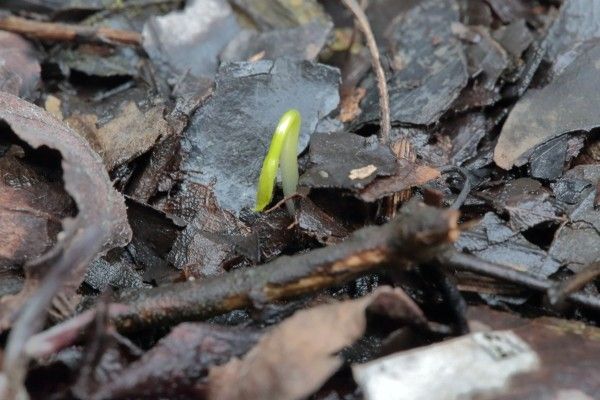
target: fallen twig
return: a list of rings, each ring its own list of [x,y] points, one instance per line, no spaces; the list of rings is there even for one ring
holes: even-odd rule
[[[137,291],[125,296],[120,302],[126,305],[126,312],[121,312],[112,319],[118,329],[123,331],[139,329],[160,322],[176,323],[183,320],[200,319],[235,309],[293,297],[328,287],[342,284],[367,271],[392,263],[396,265],[413,265],[430,259],[440,252],[439,247],[455,240],[459,233],[457,223],[458,211],[438,209],[414,202],[403,207],[398,218],[383,226],[362,228],[342,243],[291,257],[280,257],[272,262],[254,268],[239,270],[202,282],[189,282],[142,291]]]
[[[447,267],[453,267],[460,270],[467,271],[495,278],[520,285],[541,292],[546,292],[552,288],[555,283],[551,280],[539,278],[524,272],[519,271],[503,265],[492,263],[471,255],[461,253],[451,250],[439,254],[437,259],[440,264]],[[572,293],[568,295],[567,299],[573,303],[591,309],[600,310],[600,299],[580,293]]]
[[[252,268],[238,270],[204,281],[193,281],[164,286],[147,290],[137,290],[124,295],[117,303],[109,306],[110,319],[119,331],[134,331],[157,324],[164,325],[189,320],[199,320],[236,309],[293,297],[332,286],[343,284],[364,273],[389,264],[405,267],[430,260],[441,252],[440,248],[455,240],[459,233],[457,224],[458,212],[454,210],[432,208],[416,202],[410,202],[401,210],[398,218],[385,225],[360,229],[342,243],[291,257],[280,257],[272,262]],[[65,343],[64,337],[75,338],[76,331],[94,319],[91,309],[39,335],[27,344],[27,352],[30,356],[45,354]]]
[[[583,288],[587,284],[593,281],[600,276],[600,262],[594,262],[565,281],[554,285],[548,289],[548,298],[551,305],[560,307],[571,294]]]
[[[79,42],[109,44],[115,44],[141,46],[141,36],[139,32],[116,29],[105,27],[93,27],[69,24],[37,21],[14,16],[0,16],[0,30],[3,30],[46,41],[56,41]]]
[[[354,0],[341,0],[344,5],[350,10],[356,19],[359,27],[365,36],[367,46],[371,55],[372,66],[376,75],[379,94],[379,99],[381,118],[381,142],[385,144],[389,143],[391,124],[388,89],[386,77],[380,60],[380,56],[376,41],[368,20],[361,6]]]
[[[121,331],[134,331],[157,325],[163,326],[187,320],[200,320],[236,309],[294,297],[344,283],[360,275],[384,266],[391,266],[403,268],[435,260],[443,267],[452,267],[507,281],[539,291],[546,291],[554,285],[552,281],[539,278],[507,267],[482,260],[474,256],[457,252],[448,244],[457,238],[459,232],[457,225],[458,211],[449,209],[437,209],[412,201],[402,208],[399,217],[385,225],[360,229],[342,243],[291,257],[281,257],[272,262],[248,269],[238,270],[201,282],[195,281],[164,286],[148,290],[137,290],[125,295],[116,303],[110,304],[108,310],[110,321]],[[94,320],[95,310],[91,309],[31,338],[27,343],[26,352],[30,357],[46,356],[75,341],[80,331]],[[600,310],[600,300],[580,293],[573,293],[567,298],[574,303],[592,309]]]

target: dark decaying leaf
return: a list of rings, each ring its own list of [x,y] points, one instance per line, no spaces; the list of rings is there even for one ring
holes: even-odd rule
[[[225,48],[221,54],[220,58],[222,62],[245,61],[255,58],[272,60],[283,57],[293,59],[314,61],[321,50],[333,26],[331,23],[325,24],[321,22],[312,22],[298,27],[261,32],[246,30],[239,33]]]
[[[73,199],[77,207],[77,217],[62,219],[63,233],[53,248],[43,256],[24,265],[27,278],[26,286],[20,294],[1,304],[2,308],[0,326],[5,329],[9,325],[20,306],[40,285],[40,278],[49,270],[55,270],[61,282],[56,288],[64,287],[67,291],[74,291],[82,282],[87,264],[100,253],[114,247],[126,245],[132,235],[127,221],[123,197],[114,190],[98,155],[94,153],[83,139],[52,116],[35,106],[6,93],[0,93],[0,119],[22,140],[35,149],[45,146],[59,152],[62,158],[62,168],[65,190]],[[54,289],[40,294],[49,302],[54,294]],[[35,310],[42,313],[47,303],[42,303],[42,310]],[[37,329],[33,327],[25,327],[26,331],[30,329]],[[24,337],[17,340],[28,339]]]
[[[558,223],[564,220],[560,214],[562,214],[561,210],[556,204],[549,191],[542,186],[541,182],[530,178],[520,178],[506,183],[500,192],[490,195],[494,205],[498,209],[503,210],[509,215],[509,225],[511,229],[517,232],[522,232],[542,223]]]
[[[240,30],[238,23],[228,2],[219,0],[191,0],[182,11],[175,11],[164,16],[153,17],[145,24],[143,32],[143,45],[153,62],[166,77],[173,77],[175,82],[187,74],[197,77],[210,77],[214,75],[218,66],[218,56],[223,49]]]
[[[600,13],[600,1],[596,0],[570,0],[564,2],[561,8],[558,16],[553,23],[549,30],[548,39],[547,59],[554,62],[561,53],[572,49],[578,44],[593,39],[600,38],[600,21],[597,17]]]
[[[561,265],[565,265],[575,272],[579,271],[585,267],[598,259],[598,249],[600,245],[600,212],[595,206],[596,192],[595,187],[590,186],[581,195],[581,200],[568,213],[569,222],[559,228],[548,252],[553,261]]]
[[[123,251],[116,254],[102,257],[92,262],[89,266],[85,276],[85,283],[95,290],[103,292],[108,289],[117,290],[131,288],[139,288],[148,287],[149,285],[144,284],[141,274],[135,270],[136,266],[130,255],[127,252]]]
[[[525,2],[521,0],[484,0],[489,4],[493,11],[505,24],[513,21],[519,19],[529,16],[529,11],[525,4]]]
[[[420,3],[396,19],[389,28],[389,40],[392,51],[389,55],[394,71],[388,81],[392,122],[399,122],[428,125],[436,122],[458,96],[467,83],[468,77],[465,59],[460,41],[451,31],[451,23],[459,21],[459,10],[457,4],[451,0],[446,1],[428,0]],[[379,116],[377,91],[372,88],[363,102],[363,114],[358,118],[362,123],[376,120]]]
[[[0,269],[14,269],[18,270],[27,263],[35,260],[54,245],[57,235],[62,229],[62,219],[73,214],[75,210],[74,204],[64,189],[58,160],[54,160],[53,164],[56,169],[52,171],[49,166],[31,164],[39,161],[40,155],[24,149],[17,145],[9,146],[0,159],[0,216],[1,222],[0,227]],[[1,126],[3,138],[10,140],[9,129]]]
[[[454,165],[462,165],[469,160],[473,158],[477,155],[479,145],[481,141],[494,127],[498,123],[498,118],[487,118],[486,116],[476,112],[472,113],[464,114],[455,118],[450,125],[450,127],[446,126],[443,132],[452,138],[450,154],[450,162]]]
[[[514,60],[520,59],[523,53],[533,41],[534,37],[528,27],[527,27],[525,19],[519,19],[507,25],[503,26],[492,32],[492,35],[497,42],[504,48],[513,59],[513,62],[519,62]]]
[[[299,228],[305,233],[314,238],[323,244],[332,244],[340,242],[347,237],[350,233],[349,229],[343,225],[333,217],[315,205],[309,198],[301,199],[299,210],[297,217]]]
[[[300,138],[300,152],[304,149],[319,120],[331,112],[338,104],[339,73],[337,69],[316,63],[281,59],[274,61],[261,61],[254,63],[232,63],[222,67],[217,78],[215,93],[194,116],[182,142],[182,161],[181,168],[186,180],[205,185],[214,185],[214,190],[219,206],[237,213],[243,208],[254,206],[257,179],[274,130],[282,114],[290,108],[295,108],[301,113],[302,119]]]
[[[34,93],[40,81],[41,68],[35,50],[31,44],[20,36],[9,32],[0,31],[0,90],[14,94],[24,98],[32,98]]]
[[[525,270],[530,273],[548,276],[556,271],[557,265],[551,265],[546,268],[545,263],[547,256],[546,252],[537,246],[531,243],[520,233],[511,229],[506,223],[493,213],[489,212],[485,214],[481,221],[472,228],[461,233],[460,237],[454,246],[459,250],[473,254],[485,260],[504,265],[508,268],[514,268],[518,270]]]
[[[523,56],[523,64],[511,78],[510,80],[510,84],[505,85],[502,91],[502,97],[512,99],[521,97],[529,87],[539,67],[543,60],[546,53],[546,40],[535,40],[525,52]]]
[[[205,391],[206,377],[209,368],[224,363],[232,357],[241,356],[260,339],[261,333],[255,330],[235,328],[199,323],[182,323],[176,327],[138,360],[132,363],[116,377],[98,390],[91,398],[95,400],[108,399],[122,399],[132,397],[157,398],[162,397],[179,398],[184,395],[202,398]]]
[[[362,189],[379,176],[392,176],[396,171],[396,158],[389,148],[381,144],[375,135],[367,138],[347,132],[315,135],[312,139],[309,154],[310,163],[308,169],[300,178],[300,185],[312,188],[333,188],[353,190]]]
[[[248,399],[301,399],[316,391],[342,364],[343,360],[337,353],[353,343],[363,335],[367,322],[365,312],[371,307],[375,308],[377,313],[383,313],[397,320],[415,323],[422,323],[426,320],[418,307],[402,290],[383,287],[368,296],[355,300],[318,306],[311,309],[300,311],[284,321],[262,337],[257,344],[241,359],[234,359],[222,366],[212,368],[209,374],[208,398],[221,400]]]
[[[158,192],[167,192],[171,190],[175,182],[174,177],[177,171],[179,160],[180,136],[189,123],[191,116],[200,105],[212,92],[212,80],[208,79],[185,79],[173,91],[173,96],[178,97],[175,106],[165,118],[173,132],[152,149],[148,161],[140,174],[133,177],[128,186],[127,193],[131,196],[142,201],[146,202]]]
[[[145,204],[128,199],[127,203],[128,209],[128,218],[133,232],[133,236],[125,251],[133,260],[137,268],[141,269],[138,273],[143,273],[143,281],[155,285],[160,285],[180,278],[180,273],[167,262],[167,257],[172,248],[175,241],[183,228],[183,223],[177,218],[172,217],[163,212]]]
[[[595,112],[595,100],[600,92],[600,74],[598,73],[600,64],[600,48],[599,44],[594,44],[573,61],[562,73],[549,84],[543,88],[528,91],[514,107],[502,129],[495,149],[494,160],[497,165],[505,169],[509,169],[514,165],[522,165],[535,148],[560,135],[575,131],[588,131],[600,125],[600,120]]]
[[[176,268],[183,270],[185,278],[204,278],[210,276],[220,275],[237,263],[241,262],[241,256],[238,250],[238,243],[242,243],[247,240],[251,230],[228,211],[219,208],[212,193],[205,201],[204,205],[200,208],[195,216],[174,242],[173,247],[167,258]]]

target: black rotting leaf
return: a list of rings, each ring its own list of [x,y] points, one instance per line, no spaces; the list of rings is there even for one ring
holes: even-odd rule
[[[167,258],[177,237],[183,229],[183,222],[178,218],[170,216],[150,206],[128,199],[127,203],[128,209],[128,217],[133,233],[132,239],[126,248],[126,252],[134,262],[138,273],[143,274],[142,281],[155,285],[171,282],[179,278],[179,272],[168,263]],[[129,262],[129,257],[122,255],[120,256]],[[129,274],[125,271],[126,279]]]
[[[194,116],[182,142],[182,161],[181,168],[186,180],[206,185],[214,185],[214,190],[219,206],[237,213],[244,207],[254,206],[256,184],[260,169],[274,130],[282,114],[290,108],[295,108],[301,113],[302,119],[300,138],[300,152],[304,149],[320,118],[330,113],[338,104],[339,70],[324,65],[307,62],[279,59],[275,61],[261,61],[254,63],[232,63],[222,67],[217,78],[215,93]]]
[[[483,0],[460,0],[459,4],[461,8],[461,22],[466,25],[477,26],[483,26],[490,27],[493,21],[492,11],[488,4]]]
[[[489,30],[483,27],[469,27],[470,33],[474,36],[473,43],[465,43],[466,50],[465,50],[469,74],[473,78],[479,77],[479,84],[488,90],[493,90],[497,81],[508,65],[508,55],[505,49],[497,42],[492,37]]]
[[[178,97],[175,106],[165,118],[172,132],[153,148],[145,166],[138,175],[134,176],[127,188],[127,193],[131,196],[146,202],[158,192],[169,192],[175,184],[175,178],[178,174],[180,140],[183,130],[187,128],[192,114],[211,93],[212,89],[212,81],[208,79],[186,79],[173,90],[173,96]]]
[[[352,190],[362,189],[379,176],[390,176],[394,174],[396,169],[396,158],[389,148],[380,144],[377,138],[373,136],[366,138],[347,132],[315,135],[312,139],[309,155],[310,163],[308,169],[300,178],[300,185],[315,188],[332,188]]]
[[[561,211],[552,198],[550,193],[540,182],[530,178],[520,178],[512,181],[507,182],[500,192],[490,197],[493,201],[496,208],[504,210],[509,215],[509,225],[511,229],[517,232],[523,232],[542,223],[559,223],[565,219],[560,215]]]
[[[74,71],[95,78],[118,78],[122,79],[133,77],[137,78],[141,73],[141,69],[144,62],[139,49],[131,46],[113,46],[106,44],[87,44],[83,44],[54,46],[49,52],[48,62],[56,63],[62,72],[68,76]],[[99,13],[93,14],[78,23],[82,26],[93,28],[108,27],[121,30],[139,32],[141,31],[146,20],[161,11],[160,4],[147,4],[137,1],[127,2],[127,7],[116,8],[107,13]],[[86,1],[81,7],[90,6]]]
[[[393,122],[397,122],[429,125],[436,122],[458,96],[467,83],[468,77],[465,59],[460,41],[451,31],[451,23],[459,21],[459,12],[457,4],[452,0],[445,1],[427,0],[420,3],[396,19],[389,28],[390,57],[394,71],[388,80],[390,97],[391,118]],[[362,123],[376,120],[378,116],[377,91],[372,87],[363,103],[363,113],[360,118]]]
[[[144,27],[143,34],[143,45],[156,66],[168,77],[173,77],[175,83],[183,76],[189,74],[195,77],[210,77],[214,75],[218,66],[218,55],[229,42],[241,29],[228,2],[219,0],[193,0],[187,3],[185,10],[175,11],[167,15],[151,18]]]
[[[314,61],[323,47],[333,26],[331,23],[325,24],[321,22],[312,22],[298,27],[260,32],[245,30],[239,33],[225,48],[221,54],[220,58],[222,62],[245,61],[254,58],[273,60],[282,57],[293,59]]]
[[[553,192],[556,198],[570,211],[580,203],[595,186],[600,179],[600,166],[596,165],[578,165],[568,171],[558,180],[552,186]]]
[[[449,128],[446,127],[445,132],[452,138],[450,154],[450,162],[454,165],[461,165],[476,155],[480,141],[491,131],[497,122],[497,118],[491,118],[487,117],[481,113],[476,112],[461,115],[452,120]]]
[[[299,240],[296,230],[289,228],[293,220],[286,209],[281,207],[266,213],[257,213],[246,210],[240,214],[241,221],[251,229],[251,234],[234,240],[236,252],[254,263],[270,260],[279,255],[287,248],[292,247],[303,247],[303,242]]]
[[[600,66],[600,43],[596,43],[577,58],[552,82],[540,90],[531,90],[525,94],[513,109],[503,127],[495,149],[494,160],[497,165],[505,169],[509,169],[514,165],[521,165],[526,162],[527,158],[536,147],[560,135],[575,131],[588,131],[600,125],[600,120],[595,111],[598,97],[600,93],[600,76],[598,67]]]

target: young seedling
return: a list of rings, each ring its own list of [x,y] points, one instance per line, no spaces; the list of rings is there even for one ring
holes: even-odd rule
[[[281,168],[281,175],[283,192],[285,197],[289,197],[296,192],[299,174],[297,159],[298,143],[301,121],[301,117],[300,112],[294,109],[290,109],[283,114],[279,121],[274,133],[267,153],[264,160],[258,183],[255,211],[262,211],[268,206],[272,199],[278,168]],[[286,204],[289,212],[293,215],[294,211],[292,200],[288,200]]]

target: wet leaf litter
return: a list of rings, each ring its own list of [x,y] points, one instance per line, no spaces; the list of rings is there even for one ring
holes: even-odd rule
[[[491,399],[600,398],[595,372],[599,354],[600,268],[599,168],[597,104],[600,27],[596,17],[599,1],[567,0],[562,1],[416,0],[400,3],[387,0],[229,0],[62,2],[8,2],[0,14],[0,399],[118,399],[141,398],[206,399]],[[297,154],[299,179],[293,194],[285,188],[290,173],[277,173],[271,201],[256,212],[259,175],[280,117],[293,108],[301,118]]]

